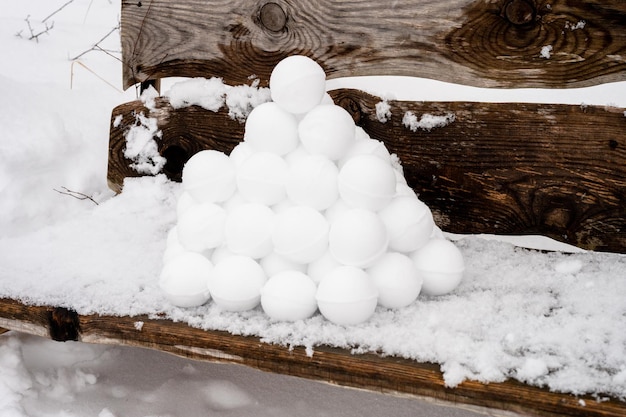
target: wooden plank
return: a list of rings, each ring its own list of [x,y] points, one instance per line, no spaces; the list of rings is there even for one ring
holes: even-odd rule
[[[190,327],[185,324],[139,316],[135,317],[116,317],[92,315],[78,315],[74,313],[71,322],[75,323],[75,338],[68,339],[87,342],[126,345],[151,348],[199,360],[240,364],[265,371],[329,382],[335,384],[381,392],[427,397],[449,402],[487,407],[538,416],[593,416],[614,417],[626,415],[626,403],[615,399],[599,401],[589,396],[575,396],[552,392],[513,381],[485,384],[469,380],[454,388],[446,387],[438,365],[372,354],[353,354],[345,350],[322,346],[316,347],[313,355],[309,356],[302,347],[292,348],[267,344],[254,337],[244,337],[218,331],[206,331]],[[0,325],[14,330],[53,328],[57,326],[49,321],[51,314],[59,309],[42,306],[29,306],[13,300],[0,299]]]
[[[331,93],[336,102],[350,111],[357,122],[374,138],[383,140],[388,149],[401,158],[408,183],[431,208],[440,227],[455,233],[540,234],[583,248],[626,253],[626,120],[623,109],[588,106],[513,103],[409,102],[389,101],[392,118],[384,124],[376,116],[376,105],[381,99],[356,90],[338,90]],[[157,110],[150,112],[140,101],[116,107],[112,116],[108,179],[113,189],[120,190],[124,178],[137,175],[123,155],[125,143],[124,133],[134,122],[133,112],[143,112],[158,119],[158,124],[163,130],[163,137],[158,141],[161,153],[173,160],[164,170],[170,178],[179,180],[184,160],[200,149],[215,149],[228,153],[243,137],[244,125],[229,118],[225,109],[215,113],[195,106],[174,110],[165,99],[158,99]],[[445,127],[412,131],[403,124],[403,117],[410,110],[418,119],[427,114],[455,119]],[[113,122],[120,114],[123,121],[114,128]]]
[[[538,0],[399,0],[384,6],[370,0],[313,0],[305,2],[292,0],[257,1],[155,0],[138,1],[123,0],[121,22],[123,61],[123,83],[125,88],[139,82],[173,76],[196,77],[222,76],[228,84],[243,84],[254,74],[266,85],[273,67],[284,57],[295,54],[305,54],[317,60],[324,68],[329,78],[362,75],[408,75],[483,87],[580,87],[626,79],[626,2],[619,0],[552,1]]]

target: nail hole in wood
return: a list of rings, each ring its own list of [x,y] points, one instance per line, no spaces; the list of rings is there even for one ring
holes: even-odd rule
[[[536,12],[534,4],[533,4],[526,0],[511,0],[506,4],[504,14],[507,20],[514,25],[519,26],[523,26],[533,22],[535,18]]]
[[[274,2],[270,2],[265,4],[261,7],[259,16],[262,26],[269,30],[273,32],[281,32],[285,27],[287,21],[287,17],[284,11],[281,6]]]
[[[610,140],[609,141],[609,147],[611,150],[615,150],[618,146],[618,142],[616,140],[612,139]]]

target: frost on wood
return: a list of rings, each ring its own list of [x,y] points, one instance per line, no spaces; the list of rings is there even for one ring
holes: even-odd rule
[[[574,24],[568,21],[565,25],[565,29],[571,30],[572,31],[580,29],[582,29],[586,26],[586,22],[585,20],[581,20]]]
[[[128,131],[125,136],[126,140],[126,147],[124,151],[124,157],[134,162],[129,166],[141,174],[146,174],[155,175],[160,173],[167,160],[158,153],[158,146],[155,137],[160,138],[163,134],[158,128],[156,118],[148,118],[142,113],[136,114],[136,123]]]
[[[168,98],[172,107],[176,109],[196,105],[208,110],[216,112],[226,104],[229,111],[229,115],[232,119],[243,121],[255,106],[271,100],[269,88],[258,88],[259,80],[254,80],[251,85],[230,86],[224,83],[222,78],[213,77],[209,79],[195,78],[177,83],[165,94]]]
[[[456,119],[454,113],[448,113],[444,115],[434,115],[427,113],[422,114],[421,118],[418,120],[417,116],[412,111],[407,111],[404,115],[402,122],[404,126],[414,132],[420,129],[429,131],[435,128],[445,127]]]

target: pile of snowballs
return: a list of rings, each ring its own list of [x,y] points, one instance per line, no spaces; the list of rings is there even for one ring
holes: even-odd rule
[[[367,320],[379,305],[386,308],[403,308],[414,302],[419,294],[440,295],[452,291],[462,280],[465,261],[456,246],[444,238],[434,223],[431,212],[406,183],[399,163],[380,141],[371,138],[356,125],[348,112],[335,104],[325,91],[326,75],[316,62],[304,56],[292,56],[280,61],[270,76],[271,101],[255,107],[246,120],[244,138],[229,155],[213,150],[201,151],[190,158],[183,170],[183,192],[178,200],[176,225],[168,235],[160,286],[170,301],[179,307],[200,306],[211,299],[226,311],[245,311],[261,305],[265,313],[274,320],[293,321],[311,317],[318,309],[326,319],[341,325],[353,325]]]

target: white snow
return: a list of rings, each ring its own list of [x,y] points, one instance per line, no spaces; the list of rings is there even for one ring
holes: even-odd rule
[[[553,47],[552,45],[546,45],[541,48],[540,55],[541,57],[546,59],[550,59],[552,55]]]
[[[422,114],[418,121],[417,115],[410,111],[407,111],[404,115],[402,121],[403,125],[414,132],[419,129],[429,131],[435,128],[439,128],[444,127],[453,122],[456,117],[453,113],[448,113],[444,115],[435,115],[427,113]]]
[[[305,346],[312,356],[320,343],[361,352],[373,351],[441,364],[447,385],[454,386],[466,379],[490,382],[513,378],[557,391],[626,397],[626,298],[626,255],[580,251],[576,253],[527,251],[507,242],[475,236],[455,237],[466,261],[466,276],[455,292],[443,297],[419,297],[415,303],[398,311],[378,307],[369,322],[346,327],[330,323],[317,314],[303,322],[277,323],[268,319],[259,308],[245,313],[226,312],[213,303],[193,308],[174,308],[157,286],[168,232],[176,221],[176,206],[183,189],[161,176],[126,179],[123,193],[115,197],[106,184],[109,118],[114,106],[135,99],[135,91],[119,92],[121,63],[102,51],[88,52],[74,68],[68,58],[87,50],[117,23],[121,2],[77,0],[54,16],[54,27],[36,43],[14,34],[27,34],[26,15],[38,29],[42,19],[66,1],[31,0],[7,4],[0,19],[0,54],[7,58],[0,69],[0,127],[0,297],[12,297],[28,303],[70,307],[82,314],[96,313],[118,315],[161,314],[197,327],[260,336],[269,343]],[[51,342],[9,332],[0,339],[0,415],[15,416],[157,416],[214,414],[258,415],[331,414],[339,404],[346,413],[384,415],[381,404],[392,404],[396,416],[414,413],[415,402],[354,392],[349,396],[334,389],[237,368],[191,362],[150,351],[117,347]],[[456,86],[415,87],[416,80],[365,77],[328,82],[327,88],[359,86],[398,99],[442,100],[453,94],[494,101],[549,101],[626,106],[626,82],[601,87],[553,92],[507,90],[503,93]],[[244,116],[263,100],[254,85],[225,88],[241,92],[223,99],[235,118]],[[107,38],[102,46],[119,57],[119,35]],[[545,242],[532,236],[531,242]]]

